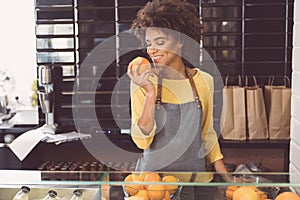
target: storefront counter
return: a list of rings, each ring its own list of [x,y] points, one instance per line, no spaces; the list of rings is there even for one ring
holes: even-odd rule
[[[137,180],[133,181],[127,178],[133,175],[141,177],[137,172],[110,172],[106,171],[90,172],[86,172],[74,171],[70,172],[52,171],[29,171],[31,172],[12,170],[4,172],[14,178],[6,179],[3,171],[0,171],[0,199],[12,199],[13,195],[18,191],[21,186],[26,186],[31,188],[30,199],[39,199],[46,195],[47,191],[52,190],[56,190],[60,199],[69,199],[76,188],[82,190],[84,199],[97,199],[101,200],[106,199],[114,200],[121,199],[125,199],[134,194],[129,194],[130,188],[137,188],[137,190],[146,190],[148,194],[152,192],[150,185],[160,186],[165,189],[159,192],[169,195],[171,190],[173,190],[171,197],[182,195],[183,188],[191,187],[208,188],[213,188],[217,191],[214,195],[216,199],[231,199],[230,194],[230,190],[234,191],[241,187],[251,187],[261,199],[266,198],[275,199],[280,193],[287,192],[291,192],[296,193],[300,191],[300,183],[292,183],[284,180],[290,180],[292,176],[300,176],[296,174],[280,173],[232,173],[231,175],[235,178],[236,182],[225,182],[221,180],[208,183],[202,182],[193,182],[185,181],[181,179],[192,174],[188,172],[172,172],[171,176],[176,177],[176,180],[151,182]],[[171,174],[163,172],[155,172],[162,179]],[[221,174],[213,174],[216,176],[221,176]],[[84,178],[90,177],[87,179],[82,179]],[[118,188],[122,190],[116,190]]]

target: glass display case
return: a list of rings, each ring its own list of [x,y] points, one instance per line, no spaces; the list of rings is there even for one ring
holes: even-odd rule
[[[119,171],[92,171],[40,171],[9,170],[0,172],[0,199],[11,200],[23,185],[30,188],[29,199],[36,200],[43,199],[47,194],[50,189],[56,191],[60,199],[71,199],[72,195],[75,190],[81,190],[83,199],[94,200],[133,199],[129,196],[140,196],[147,195],[143,199],[176,199],[183,194],[185,189],[196,186],[204,191],[215,191],[207,195],[213,195],[215,199],[233,199],[234,194],[254,192],[258,199],[274,199],[283,193],[289,193],[289,195],[299,195],[300,187],[300,182],[292,183],[289,181],[300,174],[278,173],[256,173],[246,172],[225,174],[233,177],[232,182],[225,182],[222,178],[224,174],[210,173],[197,173],[197,176],[202,176],[213,175],[214,179],[208,183],[195,180],[191,182],[192,172],[147,172],[141,173],[129,171],[117,172]],[[200,195],[198,199],[203,199]]]

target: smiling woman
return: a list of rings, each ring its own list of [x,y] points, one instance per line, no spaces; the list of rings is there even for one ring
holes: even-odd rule
[[[231,181],[232,177],[226,174],[226,169],[223,162],[223,156],[220,149],[216,132],[213,127],[213,96],[214,88],[212,75],[197,68],[197,65],[190,63],[191,58],[200,58],[199,50],[200,32],[200,20],[197,10],[192,3],[182,0],[154,0],[149,2],[137,13],[137,17],[133,22],[131,27],[147,49],[147,53],[153,63],[154,67],[139,74],[132,67],[132,63],[129,63],[127,73],[131,80],[131,109],[132,117],[131,136],[137,147],[144,150],[136,164],[136,171],[162,171],[166,172],[183,171],[190,171],[191,175],[179,180],[189,182],[209,182],[213,180],[213,176],[208,173],[197,173],[210,171],[210,167],[214,167],[216,171],[223,174],[223,178],[227,181]],[[180,199],[184,200],[203,199],[216,199],[212,194],[217,193],[213,189],[194,187],[183,187]]]
[[[17,6],[12,1],[5,1],[1,3],[0,14],[0,19],[1,29],[0,36],[1,52],[0,59],[1,57],[0,69],[4,70],[14,78],[16,83],[15,87],[13,91],[6,91],[9,99],[9,103],[14,103],[17,96],[19,102],[26,105],[30,105],[30,97],[33,92],[31,88],[33,82],[36,77],[35,32],[34,1],[20,1]]]

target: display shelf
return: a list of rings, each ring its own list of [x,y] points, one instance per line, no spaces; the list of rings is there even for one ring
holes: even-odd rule
[[[70,200],[73,194],[74,190],[78,190],[82,191],[84,198],[85,199],[90,200],[97,199],[98,188],[94,188],[90,187],[86,188],[87,187],[79,187],[71,188],[73,187],[64,188],[60,188],[56,186],[38,187],[30,185],[29,186],[30,190],[29,197],[30,200],[40,200],[44,198],[47,194],[49,190],[53,190],[56,191],[61,200]],[[8,200],[13,199],[14,195],[18,192],[19,188],[20,187],[16,188],[0,188],[0,199],[3,200]]]
[[[244,146],[256,148],[259,147],[284,147],[288,148],[289,146],[290,141],[289,139],[283,140],[271,140],[267,139],[255,140],[224,140],[224,139],[220,137],[219,139],[221,147],[227,148],[232,147],[246,147]]]
[[[289,139],[283,140],[270,140],[266,139],[262,140],[225,140],[220,137],[219,140],[220,146],[224,155],[224,161],[227,163],[231,163],[235,162],[234,164],[238,165],[239,164],[248,162],[251,157],[256,157],[257,160],[261,160],[261,164],[270,171],[277,172],[277,171],[288,172],[289,170],[289,161],[290,141]]]
[[[40,173],[40,179],[30,180],[17,176],[18,173],[22,174],[22,171],[13,171],[16,175],[14,179],[6,180],[1,177],[0,180],[0,199],[6,199],[1,197],[1,195],[8,194],[14,194],[20,187],[25,185],[33,189],[32,195],[38,195],[39,197],[50,189],[57,190],[59,194],[69,197],[74,189],[78,188],[88,193],[90,197],[86,199],[115,199],[108,197],[114,192],[115,196],[117,191],[118,191],[117,196],[124,198],[125,196],[122,186],[141,185],[162,185],[166,186],[175,185],[179,187],[191,187],[195,186],[205,188],[209,187],[218,189],[217,199],[225,199],[226,189],[230,186],[248,186],[255,187],[263,191],[268,195],[272,195],[287,191],[300,192],[300,182],[294,183],[289,182],[291,176],[299,176],[299,174],[281,173],[230,173],[234,178],[232,182],[225,182],[221,179],[215,179],[211,182],[189,181],[189,176],[191,176],[191,172],[157,172],[161,178],[167,175],[170,175],[176,177],[178,181],[166,182],[124,181],[127,176],[132,174],[141,175],[137,172],[127,171],[120,172],[116,171],[109,172],[105,171],[92,172],[88,171],[74,171],[70,172],[58,171],[30,171],[34,173]],[[223,174],[220,174],[209,172],[216,176],[222,177]],[[199,172],[198,175],[207,175],[207,172]],[[37,199],[35,197],[31,199]]]

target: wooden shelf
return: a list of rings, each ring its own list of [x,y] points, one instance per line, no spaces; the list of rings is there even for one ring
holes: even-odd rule
[[[261,140],[225,140],[220,137],[219,140],[221,148],[222,147],[227,147],[225,148],[232,147],[242,147],[242,148],[246,146],[249,147],[257,148],[258,147],[281,147],[286,146],[284,147],[289,148],[290,139],[282,140],[271,140],[267,139]]]
[[[220,137],[219,141],[222,152],[224,156],[224,162],[231,163],[236,165],[244,163],[245,164],[251,162],[251,159],[261,160],[263,166],[271,171],[276,172],[289,172],[289,157],[290,141],[289,139],[285,140],[245,140],[241,141],[233,140],[225,140]]]

